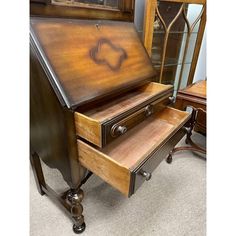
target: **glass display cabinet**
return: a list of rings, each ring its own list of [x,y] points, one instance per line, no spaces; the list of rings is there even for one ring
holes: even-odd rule
[[[134,6],[135,0],[30,0],[30,8],[31,16],[39,15],[53,17],[76,18],[84,18],[106,19],[128,21],[133,21],[134,17]]]
[[[157,81],[161,83],[174,85],[176,91],[192,83],[203,36],[206,19],[206,4],[205,0],[146,0],[144,22],[144,31],[143,36],[144,44],[150,56],[157,73]]]
[[[71,6],[91,7],[97,6],[96,7],[106,8],[119,9],[120,6],[122,1],[116,0],[52,0],[52,4],[62,5]]]

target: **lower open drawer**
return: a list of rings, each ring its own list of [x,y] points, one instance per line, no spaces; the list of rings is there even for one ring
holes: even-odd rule
[[[188,120],[190,116],[189,113],[171,108],[167,107],[162,111],[153,115],[122,136],[103,148],[99,148],[91,145],[81,140],[78,140],[79,162],[85,167],[127,196],[132,195],[141,185],[144,181],[149,179],[154,170],[179,141],[183,137],[184,133],[183,129],[181,129]]]

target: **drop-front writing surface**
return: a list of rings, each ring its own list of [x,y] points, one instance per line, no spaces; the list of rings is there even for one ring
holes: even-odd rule
[[[44,62],[51,66],[56,81],[55,85],[59,87],[66,104],[69,107],[75,107],[122,91],[145,83],[149,81],[155,76],[155,72],[152,66],[149,58],[138,36],[133,23],[90,20],[67,20],[35,18],[31,20],[31,34],[33,39],[37,38],[37,43],[44,53]]]

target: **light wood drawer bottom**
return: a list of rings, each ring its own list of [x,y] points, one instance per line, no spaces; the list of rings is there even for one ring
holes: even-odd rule
[[[189,113],[171,108],[167,107],[162,111],[156,114],[154,114],[128,132],[103,148],[99,148],[91,145],[81,140],[78,140],[79,162],[85,167],[127,196],[132,195],[145,180],[140,171],[145,171],[152,172],[172,149],[183,136],[183,131],[180,130],[190,117]]]

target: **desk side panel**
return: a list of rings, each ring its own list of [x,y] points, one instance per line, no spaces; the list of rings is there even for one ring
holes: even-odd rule
[[[74,113],[62,107],[56,95],[51,86],[43,69],[33,48],[31,46],[30,55],[30,150],[31,154],[36,151],[42,161],[50,167],[58,169],[61,173],[64,179],[72,189],[73,188],[77,187],[84,175],[85,171],[80,165],[78,161],[78,155],[77,151],[75,130],[74,123]]]

